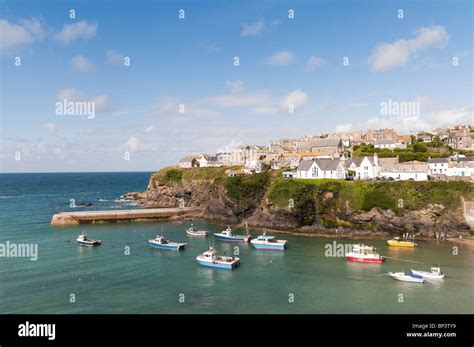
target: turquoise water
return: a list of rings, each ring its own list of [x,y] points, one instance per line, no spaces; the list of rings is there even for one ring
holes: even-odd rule
[[[233,271],[209,269],[199,266],[194,259],[213,242],[220,253],[233,254],[236,244],[223,243],[209,238],[185,237],[186,224],[162,223],[89,225],[80,227],[54,228],[48,224],[58,204],[62,210],[69,210],[69,200],[90,201],[95,204],[88,209],[102,209],[121,204],[130,209],[124,202],[113,202],[126,192],[145,190],[150,173],[91,173],[84,174],[0,174],[0,242],[37,243],[39,253],[37,262],[26,258],[0,258],[0,313],[473,313],[474,273],[474,254],[472,249],[460,245],[459,255],[453,255],[451,244],[444,242],[420,241],[417,249],[388,249],[382,239],[364,242],[376,246],[380,254],[389,257],[384,264],[367,264],[349,263],[343,258],[325,257],[325,245],[334,240],[278,235],[290,241],[286,252],[257,251],[248,244],[238,244],[242,266]],[[408,270],[412,267],[428,270],[431,264],[439,263],[447,277],[444,282],[436,284],[415,284],[396,281],[383,274],[392,271]],[[150,249],[146,241],[160,232],[162,224],[167,239],[187,242],[186,250],[179,252]],[[95,248],[78,247],[74,240],[82,230],[87,230],[89,236],[103,240],[103,245]],[[210,231],[220,231],[224,227],[196,221],[197,225]],[[124,248],[130,246],[130,255],[126,255]],[[75,303],[70,302],[71,294],[75,294]],[[403,294],[403,303],[399,302],[399,294]]]

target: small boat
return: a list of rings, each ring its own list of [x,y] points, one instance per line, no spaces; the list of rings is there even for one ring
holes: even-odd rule
[[[196,236],[207,236],[209,231],[199,230],[195,227],[194,226],[192,222],[190,227],[186,229],[186,233],[187,235]]]
[[[273,236],[267,236],[265,232],[264,231],[263,235],[258,236],[257,238],[250,241],[253,247],[257,249],[268,250],[285,250],[287,247],[287,240],[278,240]]]
[[[219,256],[214,248],[210,246],[209,250],[196,257],[196,259],[200,264],[204,266],[217,268],[228,269],[232,269],[240,265],[240,259],[236,257],[224,256]]]
[[[81,207],[89,207],[93,205],[92,202],[79,202],[81,203],[76,203],[76,206]]]
[[[375,263],[381,263],[386,259],[375,252],[375,247],[371,246],[366,246],[358,244],[353,246],[351,252],[346,253],[346,257],[348,261],[358,262]]]
[[[417,246],[417,245],[414,241],[402,240],[401,241],[399,237],[395,237],[394,239],[386,241],[389,246],[400,247],[413,248]]]
[[[77,241],[79,245],[86,246],[96,246],[101,244],[101,240],[99,240],[89,239],[86,234],[82,234],[77,237]]]
[[[444,273],[442,273],[440,267],[431,267],[431,272],[423,271],[412,269],[411,270],[412,273],[416,275],[421,276],[425,279],[428,280],[440,280],[444,279]]]
[[[180,250],[185,248],[186,244],[187,243],[178,243],[169,241],[164,238],[164,236],[157,235],[155,239],[150,239],[149,242],[150,246],[154,248],[166,249],[175,250]]]
[[[247,233],[246,235],[234,235],[231,228],[227,227],[228,228],[220,233],[214,233],[214,235],[218,240],[228,242],[249,242],[252,236]]]
[[[423,283],[425,279],[421,276],[412,273],[402,272],[398,272],[394,273],[389,271],[388,275],[393,278],[400,281],[409,282]]]

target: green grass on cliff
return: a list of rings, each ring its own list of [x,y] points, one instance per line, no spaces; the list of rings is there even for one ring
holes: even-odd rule
[[[445,182],[441,181],[429,181],[419,182],[409,181],[387,182],[363,181],[348,181],[324,179],[320,180],[289,179],[277,178],[272,183],[267,193],[269,200],[278,206],[283,207],[288,206],[289,199],[293,199],[295,205],[301,205],[309,202],[314,203],[318,206],[318,212],[323,213],[329,208],[341,206],[347,202],[351,208],[362,211],[367,211],[374,207],[379,207],[385,209],[391,209],[398,213],[406,209],[421,209],[430,204],[442,204],[448,209],[453,209],[460,206],[460,197],[464,196],[467,200],[474,200],[474,184],[460,181]]]
[[[270,176],[268,172],[263,172],[257,174],[245,176],[229,177],[223,182],[227,192],[227,195],[233,202],[242,207],[248,206],[253,207],[257,205],[265,193],[268,184],[270,180]]]

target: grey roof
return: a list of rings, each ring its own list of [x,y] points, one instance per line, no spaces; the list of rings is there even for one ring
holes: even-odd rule
[[[313,160],[302,160],[299,164],[297,170],[302,171],[308,171],[311,167],[313,163]]]
[[[181,157],[180,162],[192,161],[195,157],[193,156],[187,156],[182,158]]]
[[[367,158],[372,165],[375,165],[374,158],[373,156],[367,156],[361,157],[353,156],[349,161],[348,166],[349,166],[353,163],[358,167],[359,167],[364,159],[365,158]]]
[[[390,144],[397,143],[397,141],[390,139],[376,139],[374,142],[374,144]]]
[[[324,171],[331,170],[337,170],[338,164],[339,166],[340,160],[338,159],[316,159],[315,161],[319,168]]]
[[[310,147],[322,147],[339,146],[341,139],[339,138],[326,138],[324,139],[316,139],[311,141],[310,143]]]
[[[457,161],[462,162],[469,162],[474,161],[474,157],[461,157],[457,159],[459,160]]]
[[[448,158],[429,158],[428,161],[428,163],[447,163],[449,162]]]

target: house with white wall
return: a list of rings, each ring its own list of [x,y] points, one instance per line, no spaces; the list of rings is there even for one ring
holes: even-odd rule
[[[448,166],[450,161],[448,158],[429,158],[428,161],[429,170],[429,174],[432,176],[441,175],[447,175]]]
[[[375,178],[379,176],[380,169],[380,165],[378,159],[378,155],[375,153],[373,156],[355,157],[350,158],[347,163],[347,169],[355,172],[355,179],[371,179]]]
[[[399,163],[392,164],[382,165],[380,169],[380,177],[390,178],[396,180],[408,180],[423,181],[428,180],[429,168],[428,163],[424,162],[414,161],[409,162]]]
[[[347,175],[345,167],[343,163],[340,159],[317,159],[313,160],[302,160],[299,165],[296,172],[296,178],[315,179],[329,178],[338,179],[344,179]]]

